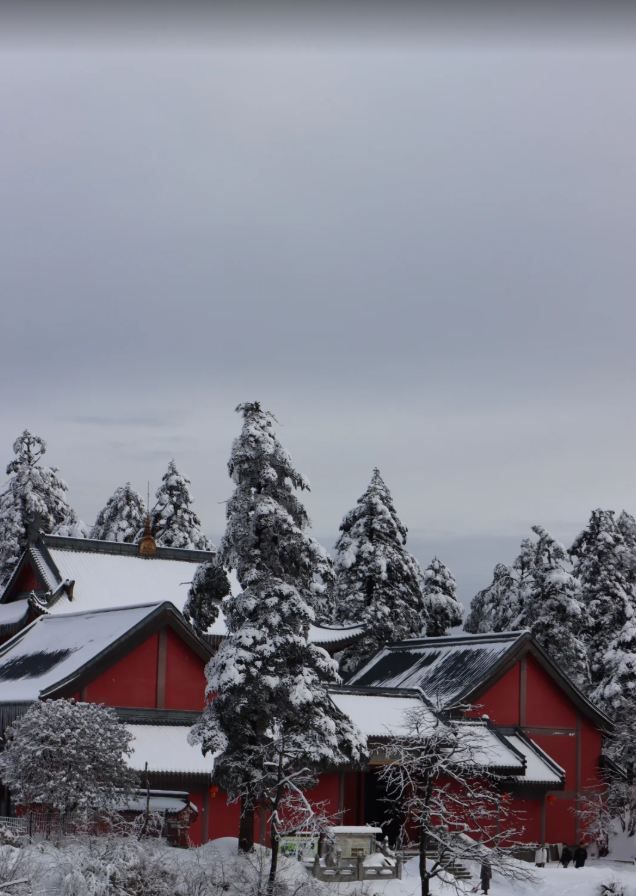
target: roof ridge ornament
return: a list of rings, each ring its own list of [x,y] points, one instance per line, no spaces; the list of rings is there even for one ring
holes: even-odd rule
[[[150,513],[147,513],[144,522],[144,530],[141,538],[138,544],[138,555],[144,557],[152,557],[156,555],[157,547],[155,540],[152,534],[151,518]]]

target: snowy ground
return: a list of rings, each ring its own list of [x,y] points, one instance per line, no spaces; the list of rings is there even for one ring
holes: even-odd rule
[[[258,847],[253,857],[237,857],[237,840],[229,838],[215,841],[197,849],[185,850],[172,849],[154,841],[121,840],[98,838],[74,842],[66,839],[59,848],[47,843],[20,848],[0,846],[0,893],[9,892],[14,896],[170,896],[261,896],[268,864],[268,852]],[[624,888],[613,891],[628,896],[636,896],[636,865],[593,859],[584,869],[564,869],[555,865],[542,869],[531,868],[535,878],[530,882],[512,882],[495,877],[489,890],[492,896],[601,896],[601,885],[614,880]],[[281,862],[279,878],[282,896],[420,896],[420,885],[416,858],[406,863],[403,879],[329,884],[314,880],[299,862],[283,858]],[[477,881],[476,875],[472,881],[457,886],[437,880],[432,882],[432,896],[453,896],[457,893],[472,893]],[[4,888],[11,879],[24,882]]]

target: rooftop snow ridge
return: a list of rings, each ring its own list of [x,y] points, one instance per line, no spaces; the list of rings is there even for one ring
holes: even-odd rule
[[[43,534],[40,539],[45,546],[54,549],[92,553],[115,554],[139,557],[139,545],[135,543],[126,543],[93,539]],[[215,556],[216,552],[194,549],[168,547],[157,545],[156,552],[151,557],[145,556],[140,559],[169,559],[199,563],[205,562]]]
[[[422,637],[406,639],[388,644],[385,649],[400,648],[406,646],[424,646],[431,647],[439,645],[447,646],[460,644],[475,643],[505,643],[512,642],[526,635],[530,635],[530,629],[520,629],[503,632],[499,632],[472,634],[467,633],[455,635],[448,635],[436,637]]]

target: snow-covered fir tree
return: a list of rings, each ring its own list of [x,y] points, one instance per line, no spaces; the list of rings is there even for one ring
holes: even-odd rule
[[[633,589],[636,585],[636,519],[623,509],[617,520],[617,526],[624,540],[624,547],[622,557],[622,566],[629,583]]]
[[[215,556],[215,559],[199,565],[193,578],[183,612],[184,617],[200,634],[204,634],[217,619],[222,601],[230,592],[230,584],[225,571]]]
[[[136,541],[143,526],[146,510],[143,499],[140,494],[133,489],[130,482],[117,488],[104,507],[99,513],[90,533],[90,538],[118,542],[131,543]]]
[[[465,631],[472,633],[508,631],[522,627],[527,597],[533,586],[534,545],[531,539],[525,537],[521,543],[519,554],[511,566],[496,564],[493,574],[493,579],[489,586],[481,591],[473,598],[464,627]]]
[[[352,510],[344,517],[336,547],[335,571],[336,575],[336,610],[339,621],[360,623],[365,627],[362,637],[342,655],[342,669],[347,675],[388,642],[419,635],[427,624],[421,586],[421,568],[406,548],[407,530],[397,515],[391,495],[379,471],[375,468],[369,485]]]
[[[591,682],[593,686],[599,685],[606,677],[604,657],[611,641],[618,636],[625,623],[634,616],[634,593],[625,569],[625,540],[617,525],[613,511],[597,509],[592,512],[587,526],[575,540],[570,550],[574,563],[574,574],[579,580],[584,611],[584,624],[582,631],[587,648]]]
[[[156,502],[152,512],[152,532],[157,544],[168,547],[207,550],[211,549],[211,544],[201,530],[201,521],[191,506],[193,501],[190,489],[190,480],[178,471],[175,462],[171,460],[156,493]]]
[[[470,633],[479,634],[495,631],[495,618],[501,606],[509,606],[509,595],[513,592],[514,586],[513,572],[510,567],[499,562],[494,568],[492,581],[487,587],[478,592],[472,600],[468,614],[464,624],[464,630]]]
[[[565,548],[559,543],[542,527],[537,525],[532,527],[536,539],[532,569],[532,586],[527,590],[523,612],[523,626],[529,628],[539,643],[579,686],[586,687],[588,682],[587,653],[583,638],[585,617],[581,603],[579,583],[572,573],[571,561]]]
[[[39,805],[59,810],[62,814],[112,808],[134,790],[138,777],[126,764],[126,757],[131,755],[131,734],[119,720],[114,709],[100,705],[61,699],[37,701],[7,729],[5,749],[0,754],[0,772],[3,782],[10,787],[13,801],[28,808]]]
[[[270,788],[272,775],[283,760],[279,745],[283,744],[287,782],[300,770],[315,770],[361,759],[364,745],[354,727],[329,699],[328,688],[340,680],[335,663],[324,650],[308,642],[309,627],[315,617],[311,604],[314,582],[315,545],[306,532],[309,518],[295,491],[309,488],[274,434],[274,418],[255,402],[238,406],[244,420],[241,434],[233,443],[228,469],[236,488],[227,505],[227,529],[220,550],[225,567],[234,568],[243,591],[223,604],[229,633],[206,669],[209,702],[191,737],[206,752],[219,752],[215,762],[215,778],[230,795],[241,797],[240,848],[250,849],[253,842],[253,815],[255,806]]]
[[[79,522],[67,499],[68,487],[59,475],[57,468],[43,465],[41,460],[46,451],[46,441],[26,430],[15,441],[13,447],[15,457],[8,465],[6,471],[9,478],[5,488],[0,497],[0,581],[6,580],[13,570],[27,543],[30,529],[47,533],[57,533],[64,527],[64,531],[77,526]]]
[[[634,740],[634,720],[636,716],[636,619],[630,618],[624,624],[619,632],[611,640],[602,658],[602,678],[590,696],[616,723],[614,736],[606,746],[612,757],[624,767],[633,766],[636,759],[636,744]]]
[[[423,571],[422,578],[423,605],[427,620],[425,634],[429,637],[438,637],[448,634],[449,629],[461,624],[463,616],[463,608],[457,598],[455,578],[445,564],[435,557],[428,567]]]

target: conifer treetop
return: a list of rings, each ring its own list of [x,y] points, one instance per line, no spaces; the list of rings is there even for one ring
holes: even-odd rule
[[[169,463],[168,467],[156,492],[156,502],[152,512],[152,532],[157,544],[168,547],[209,550],[212,545],[201,529],[201,520],[191,506],[193,502],[190,487],[190,480],[179,471],[173,458]]]
[[[426,622],[426,611],[423,604],[420,567],[406,548],[407,529],[398,517],[390,492],[379,471],[375,467],[369,485],[352,510],[346,514],[340,527],[340,536],[337,542],[334,569],[336,576],[335,600],[338,619],[343,622],[363,624],[365,631],[361,639],[344,653],[343,669],[347,674],[386,643],[420,634]]]
[[[131,543],[136,541],[143,526],[146,510],[143,499],[139,493],[134,490],[129,481],[122,486],[118,487],[98,515],[90,534],[90,538],[127,543]]]
[[[424,633],[429,637],[439,637],[448,634],[449,629],[461,624],[463,617],[463,608],[457,598],[455,579],[448,567],[440,560],[436,556],[422,574],[423,605],[427,620]]]
[[[78,525],[78,520],[67,499],[68,486],[60,476],[56,467],[47,467],[40,462],[46,451],[46,442],[41,437],[33,435],[29,430],[24,430],[13,444],[14,459],[10,461],[6,468],[9,479],[0,497],[0,582],[10,575],[27,543],[31,532],[35,530],[51,534],[72,529]]]

